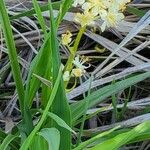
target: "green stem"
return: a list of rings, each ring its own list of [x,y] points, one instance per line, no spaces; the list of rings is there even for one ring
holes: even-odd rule
[[[83,108],[84,110],[83,118],[81,124],[79,134],[76,145],[77,146],[80,144],[81,140],[81,138],[83,131],[86,118],[86,113],[88,109],[89,103],[89,99],[86,101],[85,108]],[[86,96],[89,96],[91,92],[91,86],[93,78],[93,75],[90,79],[89,90],[88,91],[88,95]]]
[[[66,64],[66,68],[65,71],[67,71],[71,72],[73,65],[72,63],[75,57],[76,53],[78,49],[79,44],[82,36],[86,28],[86,26],[82,27],[81,28],[79,31],[76,39],[72,50],[71,51],[69,58]],[[65,89],[67,87],[68,83],[68,81],[66,81],[65,84]]]
[[[10,22],[8,14],[3,0],[0,0],[0,21],[2,25],[4,35],[6,43],[6,45],[8,49],[8,53],[11,65],[13,75],[17,90],[18,93],[20,108],[23,115],[24,101],[24,89],[22,80],[21,75],[20,67],[18,62],[16,49],[15,47],[15,43],[13,37],[13,35]]]

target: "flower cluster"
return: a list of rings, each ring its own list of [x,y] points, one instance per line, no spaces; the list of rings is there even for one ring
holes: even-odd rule
[[[90,67],[90,65],[86,66],[83,64],[86,63],[88,60],[88,58],[83,56],[84,57],[79,58],[79,55],[77,55],[73,61],[74,68],[72,69],[71,76],[75,77],[79,77],[83,76],[86,72],[86,69]],[[64,81],[69,81],[70,77],[69,71],[65,71],[63,77]]]
[[[113,27],[117,25],[124,17],[123,12],[122,14],[123,10],[127,7],[126,6],[128,2],[129,4],[130,0],[75,0],[73,4],[74,7],[81,6],[82,10],[83,8],[83,13],[77,13],[75,17],[75,21],[81,24],[82,27],[88,25],[92,24],[96,19],[101,18],[103,21],[103,25],[102,23],[101,29],[103,32],[106,28],[107,27]]]
[[[76,68],[72,69],[72,74],[76,77],[80,77],[84,74],[85,74],[86,71],[84,70],[86,69],[90,66],[85,66],[84,63],[86,63],[88,60],[88,58],[83,57],[80,59],[78,54],[77,58],[76,56],[73,62],[73,63],[75,67]]]

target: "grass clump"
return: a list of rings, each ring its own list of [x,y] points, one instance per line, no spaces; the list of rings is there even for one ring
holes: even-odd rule
[[[94,24],[100,18],[103,22],[100,27],[102,32],[111,27],[116,27],[121,20],[123,20],[124,16],[123,12],[130,1],[115,1],[113,2],[109,0],[103,1],[79,1],[66,0],[53,3],[49,0],[46,6],[40,6],[37,0],[32,0],[34,9],[9,18],[7,9],[3,0],[0,0],[0,23],[2,27],[2,31],[4,36],[13,76],[17,92],[21,117],[16,126],[14,126],[11,133],[4,133],[4,131],[0,131],[0,150],[10,149],[31,150],[43,149],[62,150],[80,150],[84,149],[99,150],[115,150],[127,144],[148,139],[150,138],[150,129],[149,120],[133,128],[127,128],[127,130],[122,130],[120,125],[112,129],[101,133],[97,132],[96,135],[90,135],[90,139],[87,140],[83,138],[85,121],[95,116],[100,112],[110,107],[106,107],[101,110],[89,115],[87,113],[89,109],[105,101],[107,97],[112,97],[112,101],[115,115],[117,119],[118,112],[115,94],[133,85],[150,77],[150,72],[140,73],[137,74],[120,81],[116,81],[112,84],[107,85],[92,92],[92,82],[95,75],[90,73],[88,93],[86,97],[86,93],[83,99],[70,104],[66,94],[68,91],[72,91],[76,86],[78,82],[86,73],[91,66],[88,62],[90,59],[84,56],[79,56],[78,51],[82,38],[88,27]],[[44,34],[42,44],[37,54],[32,61],[29,68],[27,77],[25,81],[22,79],[22,75],[12,30],[10,20],[17,19],[24,16],[29,16],[33,14],[36,14],[39,26]],[[70,30],[61,35],[61,42],[58,41],[57,32],[59,27],[62,22],[64,17],[72,6],[81,8],[82,12],[75,13],[75,17],[74,22],[79,24],[79,31],[75,39]],[[65,65],[62,65],[62,61],[60,55],[60,44],[66,47],[70,53]],[[115,52],[119,51],[135,34],[136,36],[135,27],[121,43],[117,48]],[[50,27],[46,26],[45,19],[42,14],[44,10],[48,10],[50,21]],[[139,30],[142,30],[148,23],[148,13],[144,14],[143,18],[139,21],[140,25],[142,19],[144,26],[141,25]],[[40,104],[38,108],[34,108],[35,99],[37,92],[40,92]],[[122,116],[126,109],[128,101],[124,105],[121,116]],[[54,8],[57,8],[58,12],[57,18],[54,15]],[[129,99],[131,93],[130,89],[130,93],[127,99]],[[132,32],[133,36],[129,36]],[[102,64],[105,65],[106,61]],[[72,87],[70,89],[70,83]],[[136,10],[133,9],[132,12]]]

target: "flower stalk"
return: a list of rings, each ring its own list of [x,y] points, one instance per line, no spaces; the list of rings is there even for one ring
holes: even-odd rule
[[[76,55],[76,53],[78,49],[79,44],[83,34],[86,28],[86,26],[82,27],[81,27],[79,31],[76,39],[74,44],[73,48],[70,48],[70,52],[71,52],[68,60],[65,67],[65,71],[68,71],[70,73],[73,67],[73,61]],[[68,83],[68,81],[65,81],[65,89],[67,87]]]

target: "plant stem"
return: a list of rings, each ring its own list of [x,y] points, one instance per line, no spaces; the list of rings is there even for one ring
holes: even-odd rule
[[[72,63],[75,57],[76,53],[78,49],[79,44],[82,36],[86,28],[86,26],[82,27],[81,27],[79,31],[76,39],[72,50],[71,51],[69,58],[66,64],[66,68],[65,71],[67,71],[71,72],[73,66]],[[68,81],[66,81],[65,84],[65,89],[67,87],[68,83]]]
[[[87,100],[84,108],[83,107],[84,111],[83,118],[81,124],[79,134],[76,145],[77,146],[80,144],[81,140],[82,133],[83,131],[86,118],[86,113],[88,109],[89,101],[90,100]],[[92,85],[93,76],[91,76],[90,81],[88,93],[87,97],[88,96],[89,96],[91,92],[91,83]]]

